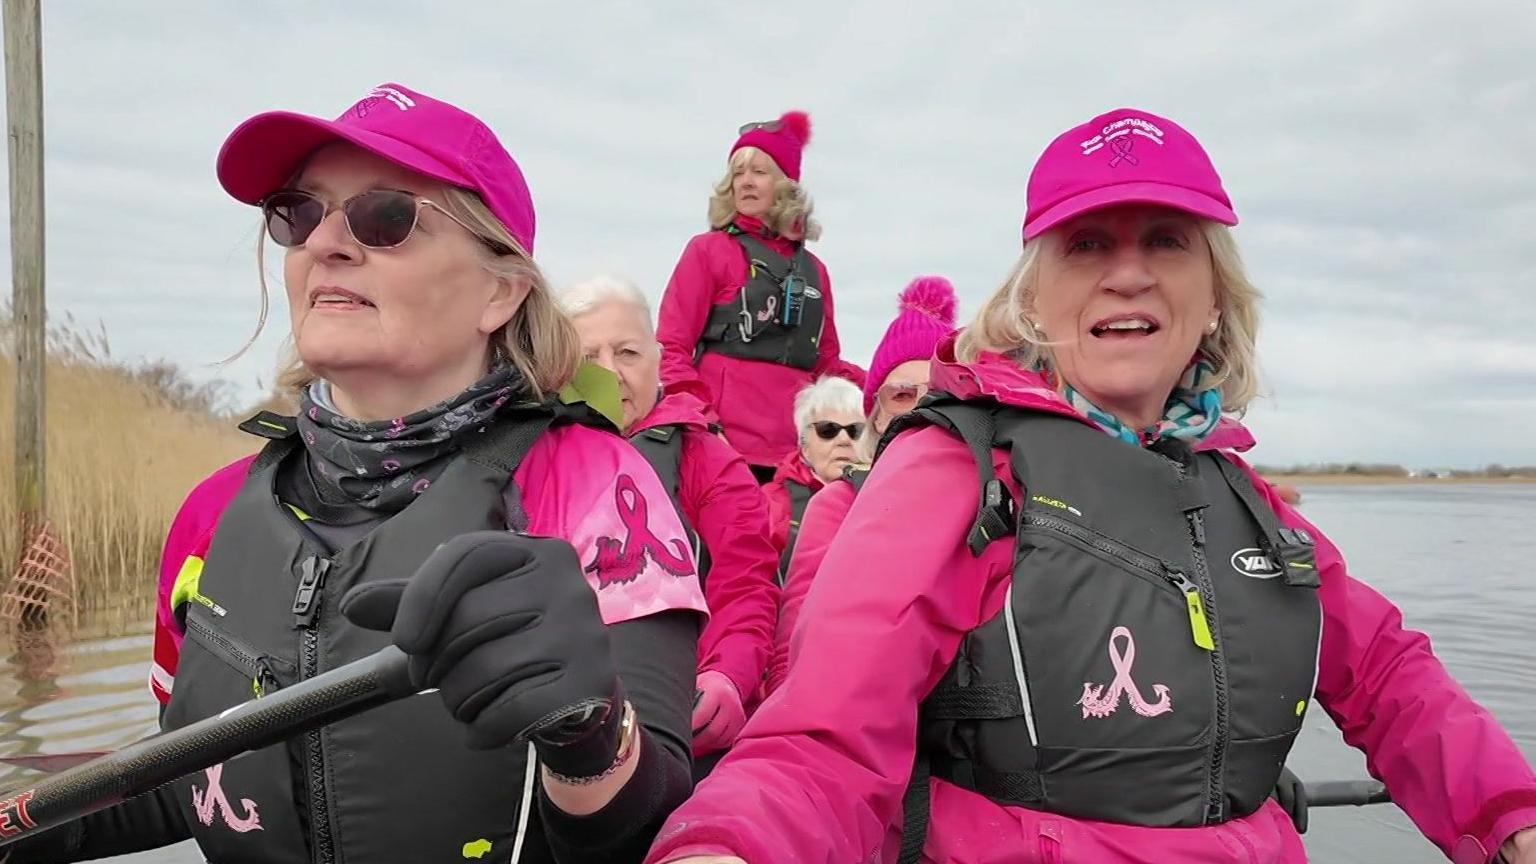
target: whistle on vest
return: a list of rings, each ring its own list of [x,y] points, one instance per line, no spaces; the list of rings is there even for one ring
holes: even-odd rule
[[[1315,539],[1304,529],[1279,528],[1278,537],[1272,556],[1281,569],[1284,583],[1289,586],[1315,588],[1320,587],[1320,578],[1317,565]]]

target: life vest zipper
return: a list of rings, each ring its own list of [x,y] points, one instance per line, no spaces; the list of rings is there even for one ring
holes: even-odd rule
[[[301,658],[300,681],[319,674],[319,655],[318,626],[321,620],[325,577],[333,563],[328,559],[312,555],[301,563],[300,578],[292,610],[295,617],[295,626],[301,630],[300,647]],[[305,765],[309,798],[313,861],[317,864],[334,864],[335,854],[325,782],[325,768],[321,731],[317,729],[305,734]]]

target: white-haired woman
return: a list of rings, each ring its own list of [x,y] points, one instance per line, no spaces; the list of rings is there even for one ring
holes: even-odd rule
[[[1458,864],[1536,859],[1536,776],[1506,732],[1461,689],[1388,599],[1348,575],[1338,550],[1255,475],[1237,454],[1253,441],[1233,418],[1255,396],[1258,294],[1245,277],[1229,230],[1237,220],[1216,171],[1195,139],[1171,120],[1124,108],[1067,131],[1046,148],[1030,179],[1022,261],[955,345],[940,346],[930,383],[941,396],[901,420],[826,556],[798,629],[790,674],[696,796],[671,816],[649,862],[867,861],[998,862],[1304,862],[1306,854],[1294,824],[1270,794],[1307,712],[1321,705],[1420,829]]]
[[[596,277],[571,286],[559,298],[573,319],[587,360],[612,370],[620,381],[622,431],[656,470],[694,541],[710,619],[700,637],[693,721],[695,774],[699,779],[733,742],[746,720],[746,708],[758,688],[772,644],[778,607],[777,554],[770,540],[765,495],[741,457],[717,435],[703,413],[703,405],[686,393],[662,395],[659,374],[660,354],[646,297],[632,283],[611,277]]]
[[[789,112],[774,121],[745,124],[730,152],[726,174],[717,184],[709,203],[709,230],[689,240],[666,287],[659,310],[658,338],[663,348],[661,375],[668,392],[695,396],[763,483],[773,475],[773,467],[796,448],[796,432],[790,422],[793,396],[821,375],[840,376],[862,386],[864,370],[841,359],[830,279],[825,265],[804,246],[819,237],[820,227],[812,217],[812,203],[800,182],[802,151],[810,136],[809,118],[802,112]]]
[[[797,448],[776,466],[772,480],[765,488],[768,497],[770,528],[775,546],[780,552],[780,575],[786,573],[798,534],[800,523],[810,498],[826,484],[838,479],[848,466],[859,463],[865,424],[862,390],[848,380],[835,377],[823,377],[801,391],[794,398],[792,417],[797,436]]]

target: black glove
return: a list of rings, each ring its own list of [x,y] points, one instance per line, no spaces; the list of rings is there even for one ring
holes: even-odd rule
[[[563,540],[528,537],[508,532],[482,531],[460,536],[438,547],[409,580],[380,581],[356,586],[341,599],[340,610],[354,624],[372,630],[390,630],[393,642],[411,657],[412,683],[424,688],[437,687],[452,716],[469,726],[469,746],[487,750],[532,738],[541,753],[555,748],[574,758],[581,749],[594,751],[576,760],[555,758],[551,769],[577,777],[600,773],[612,761],[622,707],[622,694],[610,654],[607,629],[573,547]]]

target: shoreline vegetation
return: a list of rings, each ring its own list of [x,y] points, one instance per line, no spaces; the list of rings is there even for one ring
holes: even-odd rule
[[[1412,469],[1396,464],[1346,463],[1324,463],[1283,467],[1254,465],[1259,474],[1271,482],[1295,486],[1311,485],[1482,484],[1536,483],[1536,466],[1506,466],[1492,463],[1480,469]]]
[[[258,449],[260,442],[236,429],[236,423],[258,409],[293,410],[274,395],[257,405],[237,405],[224,382],[199,383],[173,364],[164,361],[128,362],[113,357],[105,331],[84,329],[68,315],[50,325],[47,340],[47,434],[48,516],[70,553],[78,609],[84,617],[119,619],[126,626],[151,613],[157,585],[159,558],[167,527],[187,493],[214,470]],[[1257,467],[1273,483],[1293,488],[1334,484],[1483,483],[1536,482],[1536,466],[1512,467],[1493,465],[1474,471],[1413,470],[1397,465],[1352,463]],[[0,303],[0,521],[0,582],[8,581],[18,558],[17,518],[14,485],[15,340],[9,309]]]
[[[214,470],[258,449],[259,442],[234,427],[245,406],[236,408],[222,383],[197,383],[178,367],[163,361],[130,363],[114,358],[104,330],[88,331],[67,317],[50,325],[47,337],[46,445],[47,517],[69,551],[77,607],[82,619],[106,611],[151,614],[156,593],[160,551],[168,526],[189,490]],[[14,467],[16,348],[10,310],[0,308],[0,446],[0,583],[10,581],[23,539],[18,536]]]

